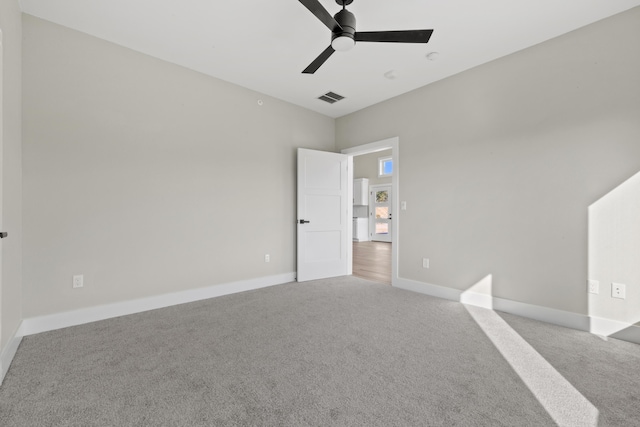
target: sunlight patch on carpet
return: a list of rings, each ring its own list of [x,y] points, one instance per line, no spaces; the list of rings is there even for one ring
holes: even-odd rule
[[[465,304],[465,308],[510,365],[557,424],[561,427],[577,426],[582,427],[598,427],[599,410],[590,402],[531,346],[496,313],[492,310]]]

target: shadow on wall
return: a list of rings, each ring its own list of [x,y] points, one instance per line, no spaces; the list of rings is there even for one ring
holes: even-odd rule
[[[616,338],[640,344],[640,171],[588,207],[588,282],[584,288],[588,295],[588,318],[582,322],[577,320],[575,325],[558,323],[578,329],[586,329],[599,336]],[[501,300],[494,298],[492,291],[493,276],[489,274],[460,294],[460,302],[509,312],[503,305]],[[530,315],[535,319],[554,322],[535,315]],[[548,309],[544,315],[553,315],[553,310]],[[519,311],[528,309],[526,305],[520,305]]]
[[[588,207],[588,212],[588,312],[590,319],[590,331],[595,334],[623,339],[636,342],[640,334],[640,328],[637,324],[640,320],[640,171]]]
[[[640,343],[640,171],[588,207],[588,287],[588,328],[590,332],[605,337],[612,337]],[[493,275],[489,274],[460,294],[460,300],[472,317],[558,425],[569,425],[598,426],[599,410],[589,401],[494,311],[502,309],[505,302],[493,296]],[[518,311],[527,310],[523,304]],[[550,314],[553,310],[547,310],[546,315]]]

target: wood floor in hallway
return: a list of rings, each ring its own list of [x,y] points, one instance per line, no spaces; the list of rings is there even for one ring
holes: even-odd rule
[[[353,242],[353,275],[365,279],[391,285],[391,243],[383,242],[367,241],[369,242]]]

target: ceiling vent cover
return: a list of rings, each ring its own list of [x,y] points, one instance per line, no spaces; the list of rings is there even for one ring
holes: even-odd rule
[[[317,98],[331,104],[332,104],[345,98],[342,96],[333,92],[328,92],[325,94]]]

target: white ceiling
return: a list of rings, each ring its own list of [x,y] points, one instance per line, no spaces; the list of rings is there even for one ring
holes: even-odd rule
[[[357,30],[364,31],[415,29],[435,29],[429,44],[359,43],[350,52],[337,52],[313,75],[304,75],[300,72],[330,44],[330,31],[297,0],[21,0],[22,10],[27,13],[92,35],[132,49],[310,109],[332,117],[339,117],[562,34],[639,5],[639,0],[355,0],[348,8],[357,17]],[[330,90],[347,97],[332,106],[316,98]],[[334,0],[319,0],[332,15],[341,10]],[[429,52],[439,52],[437,60],[431,61],[425,57]],[[383,76],[394,69],[398,78],[391,80]]]

